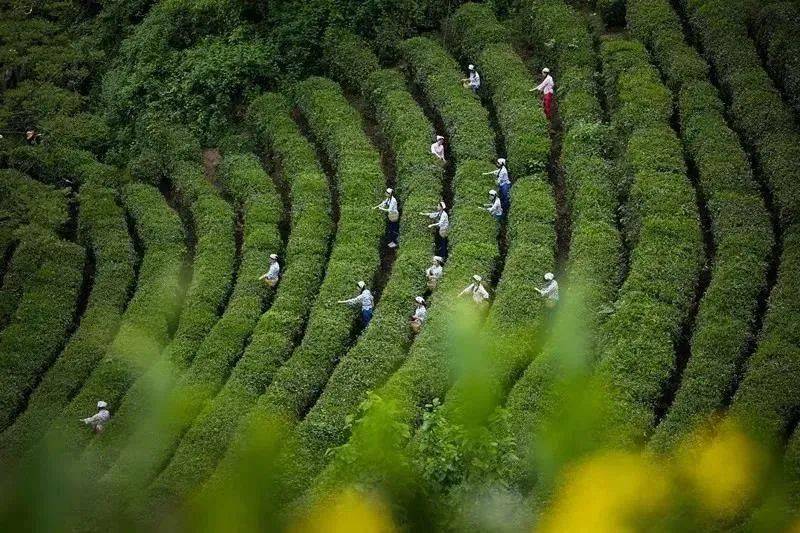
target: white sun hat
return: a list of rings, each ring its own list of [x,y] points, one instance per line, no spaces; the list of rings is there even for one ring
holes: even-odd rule
[[[497,163],[501,165],[505,165],[506,163],[506,159],[504,158],[498,158],[497,161]]]
[[[437,135],[436,138],[437,141],[442,140],[444,140],[444,137],[440,135]]]
[[[444,201],[441,201],[440,200],[439,205],[442,209],[446,209],[446,205]]]
[[[441,264],[443,262],[443,258],[440,256],[433,256],[433,261]]]
[[[482,277],[481,276],[476,274],[477,275],[473,275],[473,280],[480,283],[482,281]]]
[[[468,67],[469,70],[474,70],[474,68],[475,68],[473,64],[469,64]]]
[[[366,286],[365,282],[364,281],[360,281],[357,283],[357,287],[360,289],[364,289]]]
[[[415,302],[419,304],[424,304],[425,302],[424,298],[420,296],[416,296],[418,297],[415,297]]]
[[[544,279],[548,281],[550,281],[554,279],[554,274],[550,272],[544,274]]]
[[[546,74],[550,73],[550,69],[546,67],[542,69],[542,73]]]
[[[271,253],[273,254],[270,254],[269,258],[273,260],[277,260],[278,258],[277,254]]]
[[[489,194],[492,195],[497,195],[497,192],[493,189],[489,191]]]
[[[107,403],[106,402],[101,400],[97,402],[97,408],[100,409],[104,409],[107,407]]]
[[[393,193],[393,189],[391,188],[387,188],[386,190],[386,194],[392,195],[391,194]]]

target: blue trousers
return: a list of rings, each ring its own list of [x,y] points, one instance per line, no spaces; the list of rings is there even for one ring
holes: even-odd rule
[[[399,235],[399,221],[396,222],[388,221],[388,238],[389,242],[397,243]]]
[[[507,214],[510,204],[510,193],[511,185],[509,184],[499,186],[499,196],[503,212]]]
[[[373,310],[371,309],[362,309],[361,312],[362,323],[365,328],[370,322],[372,318],[373,314]]]
[[[444,237],[438,236],[438,255],[446,260],[448,255],[448,238]]]

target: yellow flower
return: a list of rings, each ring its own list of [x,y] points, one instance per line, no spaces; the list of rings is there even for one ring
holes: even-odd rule
[[[316,505],[309,516],[302,519],[291,528],[292,533],[393,533],[397,530],[393,523],[389,510],[384,503],[375,496],[353,490],[349,488],[333,500],[327,500]]]
[[[718,517],[731,516],[744,506],[756,490],[760,459],[759,453],[755,445],[741,432],[726,424],[714,438],[701,438],[694,441],[695,445],[683,449],[679,457],[682,472],[694,487],[700,502],[706,510]]]
[[[660,467],[642,455],[617,452],[609,452],[591,458],[571,470],[563,486],[557,495],[550,512],[543,520],[541,529],[545,532],[574,532],[589,531],[598,533],[609,532],[632,531],[643,520],[666,509],[669,504],[670,481],[667,475]]]

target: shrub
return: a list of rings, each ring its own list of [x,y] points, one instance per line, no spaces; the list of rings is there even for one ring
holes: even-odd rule
[[[231,288],[235,257],[234,215],[232,207],[220,197],[205,177],[199,163],[175,162],[172,177],[173,188],[178,202],[190,215],[195,245],[192,266],[192,277],[183,301],[175,333],[155,364],[133,383],[114,412],[114,431],[94,441],[87,451],[89,468],[99,476],[111,465],[135,430],[145,420],[151,419],[158,403],[146,393],[159,387],[167,387],[190,363],[219,318]],[[144,432],[153,427],[145,425]]]
[[[626,2],[625,0],[594,0],[594,6],[596,10],[601,16],[606,24],[613,26],[623,27],[625,24]]]
[[[628,17],[632,31],[647,45],[676,95],[682,138],[686,151],[696,168],[700,187],[709,209],[716,250],[711,281],[700,304],[690,345],[691,354],[672,405],[656,431],[651,446],[661,450],[671,449],[723,405],[750,340],[751,325],[754,321],[759,294],[763,291],[772,239],[769,219],[753,177],[747,157],[723,116],[724,106],[713,87],[705,80],[708,69],[704,60],[684,42],[680,20],[668,2],[663,0],[629,0]]]
[[[797,353],[786,348],[792,345],[790,330],[769,329],[767,325],[776,320],[790,320],[798,306],[796,248],[797,244],[795,235],[800,193],[800,170],[796,164],[800,151],[800,141],[789,111],[762,68],[753,41],[749,38],[746,23],[747,11],[742,3],[684,0],[681,5],[709,60],[713,65],[722,88],[730,99],[729,113],[744,142],[753,150],[761,175],[768,179],[782,231],[783,247],[777,280],[772,290],[758,348],[748,363],[745,375],[734,398],[730,411],[748,427],[759,430],[754,433],[760,439],[780,439],[793,417],[790,413],[797,409],[798,401],[793,394],[772,393],[772,391],[796,390],[800,385],[791,381],[796,374],[789,370],[796,364]]]
[[[462,87],[460,79],[464,78],[455,61],[436,43],[428,38],[416,37],[400,43],[400,53],[402,58],[410,67],[413,82],[419,85],[428,97],[434,112],[441,117],[450,138],[450,147],[456,161],[484,161],[489,162],[494,159],[495,151],[493,134],[488,126],[488,112]]]
[[[177,214],[169,208],[159,191],[151,186],[135,183],[124,186],[122,193],[126,210],[133,220],[137,237],[145,250],[139,268],[136,290],[125,311],[119,328],[103,359],[94,369],[77,395],[73,397],[49,429],[46,440],[55,439],[67,444],[67,450],[77,452],[91,440],[92,433],[75,421],[92,412],[97,401],[103,399],[114,410],[130,385],[151,364],[155,361],[167,342],[171,326],[177,318],[180,289],[180,277],[186,252],[182,227]]]
[[[697,209],[694,192],[687,179],[680,143],[668,124],[669,93],[657,80],[657,75],[648,62],[646,52],[639,43],[623,42],[604,43],[602,52],[609,90],[614,91],[615,112],[625,117],[641,117],[641,123],[613,119],[626,144],[625,165],[632,184],[629,206],[633,248],[628,276],[621,289],[615,312],[602,327],[598,380],[608,388],[614,406],[610,414],[611,439],[619,445],[635,445],[652,429],[656,404],[675,367],[674,343],[688,312],[702,260],[702,250]],[[654,95],[653,99],[641,99],[643,94]]]
[[[43,242],[35,237],[41,233],[52,234],[59,232],[64,228],[68,219],[67,191],[58,190],[34,180],[19,172],[10,169],[0,171],[0,211],[5,219],[1,222],[4,233],[2,251],[4,255],[10,255],[7,270],[3,276],[3,284],[0,290],[0,327],[4,326],[10,319],[22,296],[44,256],[49,255],[46,246],[39,246]],[[16,244],[27,236],[34,237],[28,243]],[[29,231],[19,229],[32,224]]]
[[[390,277],[382,292],[371,327],[362,335],[337,366],[316,403],[295,430],[291,445],[292,457],[287,461],[289,473],[286,477],[296,496],[309,485],[329,460],[326,450],[344,443],[347,439],[346,418],[354,414],[367,392],[382,384],[401,363],[414,340],[407,320],[414,310],[413,296],[426,292],[424,267],[430,261],[432,246],[431,233],[416,213],[432,209],[441,197],[441,170],[429,152],[429,141],[433,136],[432,127],[406,88],[403,76],[394,70],[377,70],[377,61],[364,42],[352,35],[340,31],[328,37],[327,62],[335,76],[349,83],[358,83],[352,87],[365,95],[369,107],[394,157],[397,181],[394,187],[402,209],[400,244]],[[360,74],[352,77],[338,66],[337,62]]]
[[[680,4],[688,17],[688,21],[702,45],[706,57],[714,67],[722,89],[730,99],[730,113],[734,126],[748,147],[753,150],[760,168],[760,174],[768,178],[779,214],[781,225],[785,227],[795,222],[800,201],[800,168],[795,164],[800,156],[800,138],[794,127],[792,115],[761,66],[753,41],[749,38],[745,21],[746,10],[740,2],[732,3],[718,0],[682,0]]]
[[[55,236],[36,231],[38,235],[26,237],[37,241],[34,245],[41,249],[40,258],[30,276],[11,320],[0,335],[0,386],[0,428],[5,429],[10,425],[22,409],[39,377],[55,359],[75,318],[78,295],[82,283],[85,254],[82,248],[72,243],[58,240]]]
[[[756,43],[766,61],[766,66],[773,78],[782,89],[785,98],[794,111],[796,115],[800,115],[800,48],[795,35],[795,31],[800,20],[800,12],[797,5],[786,2],[777,2],[771,5],[761,6],[761,2],[755,3],[761,8],[757,13],[751,26],[754,31]]]
[[[581,16],[560,0],[528,3],[520,14],[521,30],[542,54],[541,61],[555,72],[557,83],[556,88],[564,132],[561,159],[571,212],[572,231],[566,276],[571,285],[564,291],[566,309],[554,317],[553,331],[558,332],[569,321],[570,311],[580,315],[589,347],[586,361],[579,361],[585,365],[591,364],[594,353],[591,347],[614,299],[620,270],[621,242],[615,219],[617,207],[616,188],[609,163],[603,159],[607,133],[593,81],[595,57],[586,24]],[[541,352],[531,363],[511,390],[506,405],[510,427],[516,440],[518,452],[522,458],[510,472],[510,481],[525,488],[529,483],[525,469],[531,444],[543,423],[565,401],[559,383],[576,370],[569,365],[576,355],[567,358],[558,344],[563,340],[554,337],[547,340]],[[542,476],[537,476],[538,490],[542,490]]]
[[[169,464],[152,486],[151,497],[160,497],[185,493],[188,487],[205,479],[209,476],[236,434],[237,428],[272,379],[277,369],[290,355],[302,333],[309,313],[313,307],[323,277],[328,249],[333,230],[330,191],[313,149],[290,117],[290,109],[284,98],[276,94],[267,94],[256,99],[250,104],[248,120],[258,139],[274,153],[285,177],[291,181],[292,213],[292,227],[284,263],[285,270],[273,305],[257,322],[243,353],[236,352],[213,373],[210,364],[204,380],[196,380],[210,389],[209,395],[222,384],[228,371],[230,376],[218,394],[199,413],[182,438]],[[242,190],[250,185],[247,173],[227,172],[230,187]]]
[[[0,449],[5,457],[18,457],[34,444],[82,385],[96,364],[100,361],[119,326],[128,295],[134,284],[134,251],[122,209],[116,205],[116,191],[87,182],[81,188],[79,198],[79,233],[94,259],[94,276],[86,310],[81,318],[80,325],[53,366],[48,371],[30,397],[25,410],[0,437]]]
[[[206,335],[194,336],[197,327],[179,329],[174,341],[165,349],[162,368],[155,367],[150,382],[168,377],[169,381],[155,403],[175,407],[171,418],[160,424],[144,424],[131,434],[123,435],[129,440],[117,442],[120,456],[102,479],[105,489],[115,493],[132,485],[142,487],[153,479],[169,458],[183,433],[191,424],[203,405],[220,386],[228,369],[240,356],[272,292],[257,278],[263,273],[270,253],[278,253],[282,247],[278,226],[282,218],[280,199],[274,185],[256,157],[251,154],[226,155],[219,171],[219,181],[235,201],[244,221],[241,260],[234,289],[224,313]],[[146,386],[154,387],[146,380],[129,391],[130,403],[122,406],[121,410],[128,406],[128,424],[148,418],[146,408],[136,403],[141,396],[147,398]],[[176,179],[179,190],[189,195],[203,183],[185,177]],[[225,232],[216,231],[208,234],[209,239],[215,234],[225,237],[230,244],[233,236],[225,236]],[[100,460],[111,455],[104,449],[100,449]],[[230,224],[231,216],[218,218],[221,223]],[[195,305],[186,308],[202,312],[203,306]],[[213,253],[205,258],[218,265]],[[198,321],[190,320],[187,324],[194,326]],[[196,204],[216,196],[199,199]],[[91,454],[92,461],[97,462],[98,458]],[[210,304],[219,304],[214,300],[208,300]]]
[[[491,271],[497,254],[496,229],[475,206],[475,202],[484,196],[493,181],[479,175],[492,167],[489,163],[493,157],[493,139],[486,112],[475,98],[460,83],[461,75],[453,59],[437,44],[427,38],[413,38],[399,44],[400,53],[407,64],[412,81],[416,83],[434,112],[444,123],[456,169],[453,182],[454,200],[451,216],[450,253],[445,273],[431,302],[430,312],[403,365],[378,390],[375,396],[385,399],[394,407],[389,421],[383,419],[384,412],[379,408],[367,410],[363,418],[353,427],[349,442],[338,450],[333,460],[317,478],[314,490],[324,491],[339,481],[352,478],[367,479],[381,466],[370,461],[374,422],[380,420],[380,424],[398,435],[392,443],[380,444],[390,456],[398,447],[406,445],[409,434],[398,431],[419,420],[424,405],[435,397],[443,395],[452,382],[446,358],[450,342],[447,334],[451,318],[457,311],[456,294],[467,284],[471,274],[480,273],[486,275]]]
[[[501,403],[516,376],[527,366],[540,345],[544,319],[544,301],[535,288],[543,273],[555,269],[555,209],[551,186],[539,172],[546,167],[549,156],[550,144],[547,121],[540,107],[528,90],[537,85],[519,57],[506,43],[494,43],[502,37],[501,28],[490,10],[475,4],[466,4],[447,23],[450,34],[464,40],[454,42],[454,47],[463,50],[471,49],[477,58],[477,67],[483,75],[484,84],[497,113],[498,124],[506,142],[510,167],[515,180],[512,190],[512,208],[508,215],[507,252],[505,265],[486,324],[491,364],[484,379],[487,397],[484,404],[475,402],[474,375],[466,374],[453,385],[438,415],[442,422],[460,424],[468,417],[481,425],[488,421],[492,409]],[[417,448],[428,439],[431,428],[425,428],[416,434],[417,456],[432,452],[425,446]],[[468,471],[453,473],[459,476],[468,476]],[[513,342],[514,350],[506,349]]]

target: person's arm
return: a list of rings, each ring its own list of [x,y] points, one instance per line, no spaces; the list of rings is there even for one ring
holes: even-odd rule
[[[546,80],[542,82],[533,89],[530,90],[530,92],[539,91],[541,91],[543,88]]]
[[[491,171],[482,173],[482,175],[498,175],[500,171],[500,169],[498,169]]]
[[[552,294],[555,290],[555,284],[551,283],[549,283],[544,289],[539,292],[544,296],[548,296]]]
[[[344,300],[340,300],[336,303],[349,305],[353,305],[358,302],[358,297],[355,298],[353,298]]]
[[[90,417],[83,419],[84,423],[88,425],[98,422],[101,420],[100,414],[99,412],[94,415]]]
[[[473,284],[470,284],[464,289],[460,292],[458,296],[460,297],[470,292],[473,288]]]

